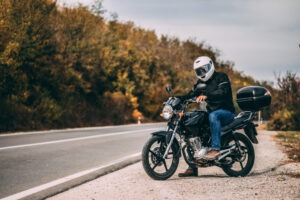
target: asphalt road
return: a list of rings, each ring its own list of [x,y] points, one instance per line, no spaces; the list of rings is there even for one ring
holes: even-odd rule
[[[143,145],[150,136],[149,133],[166,128],[164,124],[146,124],[142,125],[133,125],[104,127],[77,129],[50,131],[42,132],[0,135],[0,199],[50,182],[79,172],[107,164],[127,156],[141,152]]]

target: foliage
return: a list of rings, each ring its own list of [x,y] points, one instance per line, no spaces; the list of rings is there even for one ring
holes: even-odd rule
[[[194,59],[201,55],[206,55],[211,57],[215,63],[217,70],[226,72],[229,76],[232,83],[234,94],[238,88],[249,85],[260,84],[250,77],[244,76],[241,72],[234,71],[232,62],[218,60],[219,52],[208,45],[191,40],[181,41],[177,38],[171,38],[167,36],[158,37],[155,32],[137,27],[131,22],[121,23],[115,17],[109,21],[103,18],[104,11],[101,0],[97,0],[95,4],[91,9],[81,6],[70,8],[57,6],[54,0],[0,0],[0,131],[8,131],[42,129],[117,124],[136,122],[138,118],[149,120],[160,120],[159,115],[162,103],[167,97],[165,86],[170,83],[175,93],[179,95],[188,91],[197,79],[191,67]]]
[[[299,105],[300,99],[300,79],[295,73],[287,72],[284,77],[278,76],[277,79],[279,90],[275,95],[275,97],[277,100],[274,106],[275,110],[270,123],[269,124],[269,128],[277,130],[300,130],[300,103]]]

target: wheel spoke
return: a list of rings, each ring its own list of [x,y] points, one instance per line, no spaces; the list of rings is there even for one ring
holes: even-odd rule
[[[159,165],[161,161],[159,162],[157,162],[152,168],[152,170],[156,170],[154,169]]]
[[[242,152],[248,153],[248,148],[244,146],[241,146],[240,149],[244,151]]]
[[[239,162],[242,169],[243,171],[244,167],[242,162]]]
[[[166,157],[165,159],[170,159],[174,157],[174,156],[173,152],[169,152]]]
[[[165,148],[165,143],[163,142],[161,142],[159,147],[161,151],[162,150]]]
[[[168,171],[167,164],[166,166],[166,161],[164,159],[163,162],[166,172]]]

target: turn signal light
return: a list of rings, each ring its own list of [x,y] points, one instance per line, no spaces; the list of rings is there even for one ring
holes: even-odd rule
[[[177,114],[181,117],[185,116],[184,115],[184,114],[185,113],[181,112]]]

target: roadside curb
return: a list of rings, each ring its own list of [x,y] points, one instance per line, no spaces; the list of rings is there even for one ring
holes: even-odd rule
[[[53,184],[53,186],[46,186],[44,185],[25,191],[19,193],[5,198],[3,200],[17,199],[28,200],[36,200],[45,199],[58,194],[66,191],[70,189],[78,186],[84,183],[88,182],[105,175],[111,173],[138,162],[141,161],[141,153],[137,153],[122,159],[120,159],[112,163],[102,166],[88,170],[84,174],[74,178],[74,175],[68,176],[58,180],[51,182],[49,185]],[[62,182],[56,185],[55,182]],[[32,192],[35,188],[36,192]]]
[[[55,186],[44,191],[39,192],[25,198],[23,199],[26,200],[33,200],[38,199],[36,200],[48,198],[57,194],[65,191],[78,186],[84,183],[88,182],[105,175],[111,173],[138,162],[141,160],[141,154],[137,154],[139,155],[134,155],[133,157],[120,161],[118,161],[112,164],[109,164],[95,171],[64,183]]]

